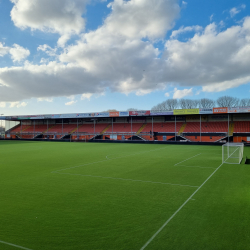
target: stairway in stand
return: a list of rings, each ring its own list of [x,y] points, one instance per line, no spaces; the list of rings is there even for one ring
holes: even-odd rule
[[[183,123],[178,133],[178,135],[181,135],[184,131],[186,127],[187,124],[185,123]]]

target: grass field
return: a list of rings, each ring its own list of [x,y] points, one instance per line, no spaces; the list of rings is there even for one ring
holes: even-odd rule
[[[250,249],[250,165],[221,165],[221,146],[155,145],[79,143],[1,141],[0,186],[0,250],[24,249],[29,250],[112,250],[116,249],[129,250],[161,250],[220,249],[233,250],[240,249],[245,250]],[[250,156],[250,148],[245,148],[244,154]]]

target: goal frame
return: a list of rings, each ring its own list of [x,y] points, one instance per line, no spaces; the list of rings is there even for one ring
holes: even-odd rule
[[[240,164],[243,158],[244,148],[244,143],[227,143],[223,145],[222,146],[222,163],[231,164]]]

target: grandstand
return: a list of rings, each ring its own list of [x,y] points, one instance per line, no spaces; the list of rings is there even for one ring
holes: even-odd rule
[[[226,113],[217,114],[218,107],[214,113],[214,109],[178,110],[170,112],[137,111],[129,112],[111,112],[75,114],[51,115],[4,117],[0,118],[6,120],[6,139],[14,139],[67,140],[77,141],[110,140],[119,140],[123,141],[127,140],[156,141],[176,141],[199,142],[218,142],[225,141],[246,142],[250,142],[250,114],[240,108],[238,113],[234,107],[232,114],[228,108]]]

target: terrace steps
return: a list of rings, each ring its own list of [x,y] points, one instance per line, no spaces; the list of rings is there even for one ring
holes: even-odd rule
[[[233,136],[234,128],[234,122],[231,122],[229,126],[229,136]]]
[[[111,124],[110,124],[100,132],[100,135],[103,135],[111,126]]]
[[[31,127],[31,125],[21,130],[20,132],[22,132],[26,130]]]
[[[54,125],[44,131],[43,134],[47,132],[52,128],[56,126],[57,125]]]
[[[79,126],[78,124],[78,127],[77,127],[70,132],[69,134],[72,134],[78,130],[76,129],[78,129],[83,126],[83,124]]]
[[[183,123],[178,133],[178,135],[181,135],[184,131],[186,127],[187,123]]]
[[[136,135],[140,134],[147,124],[145,122],[139,129],[136,134]]]

